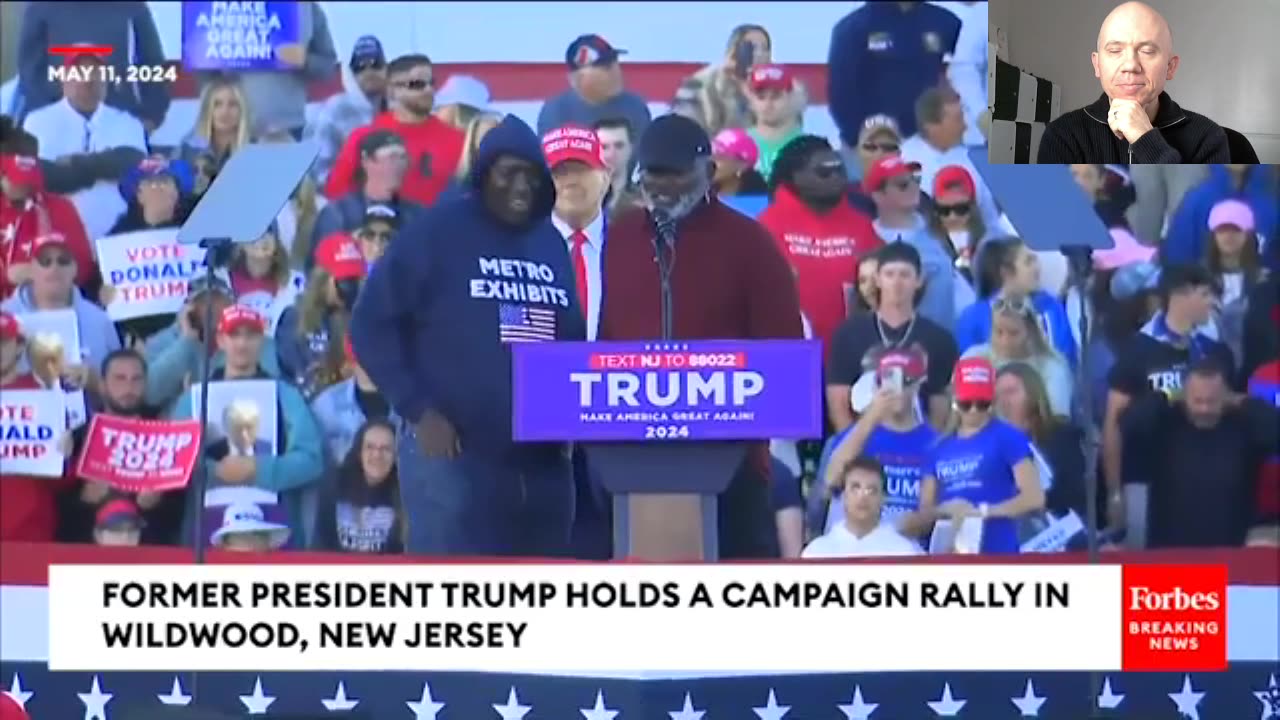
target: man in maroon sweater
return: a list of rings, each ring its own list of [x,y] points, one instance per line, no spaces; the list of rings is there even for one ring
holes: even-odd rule
[[[608,229],[602,263],[604,293],[597,336],[602,340],[651,340],[663,338],[662,283],[656,252],[667,254],[672,303],[670,338],[678,340],[721,339],[791,339],[804,337],[794,275],[768,232],[754,220],[721,203],[710,191],[714,168],[707,133],[691,119],[669,114],[652,122],[640,140],[637,155],[644,206],[624,211]],[[766,557],[776,553],[770,500],[768,447],[764,442],[753,443],[747,459],[718,503],[721,557]],[[661,235],[671,239],[654,244]]]

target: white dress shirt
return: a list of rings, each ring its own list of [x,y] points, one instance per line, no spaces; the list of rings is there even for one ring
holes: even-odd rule
[[[890,524],[882,523],[869,533],[862,537],[855,536],[848,528],[844,522],[837,524],[826,533],[816,538],[805,547],[801,554],[801,558],[833,558],[908,556],[924,554],[922,548],[916,543],[902,535]]]
[[[24,121],[24,129],[39,140],[39,158],[51,161],[77,154],[97,153],[123,147],[134,148],[145,154],[147,150],[145,130],[139,120],[123,111],[103,104],[87,119],[64,99],[32,112]],[[69,195],[79,213],[91,243],[106,234],[128,207],[118,189],[117,180],[98,180],[94,185]]]
[[[596,340],[602,296],[601,258],[604,241],[604,215],[603,211],[582,230],[587,239],[583,246],[582,251],[587,273],[587,305],[585,311],[587,330],[587,339],[592,341]],[[571,272],[573,267],[573,244],[572,237],[574,229],[553,212],[552,222],[565,239],[569,253]],[[576,272],[573,276],[576,288]]]

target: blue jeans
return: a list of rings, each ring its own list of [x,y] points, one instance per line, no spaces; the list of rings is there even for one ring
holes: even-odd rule
[[[576,501],[572,468],[568,455],[552,455],[539,462],[514,465],[496,458],[465,453],[452,460],[424,456],[411,430],[403,427],[399,435],[398,469],[401,498],[407,524],[408,554],[564,557],[568,555]]]

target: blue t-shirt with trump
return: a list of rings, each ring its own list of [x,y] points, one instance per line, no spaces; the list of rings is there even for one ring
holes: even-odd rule
[[[926,472],[938,434],[926,423],[907,431],[900,431],[880,426],[875,427],[868,437],[863,449],[864,454],[877,460],[883,466],[886,488],[881,517],[889,522],[895,522],[898,516],[917,510],[919,503],[921,479]],[[838,501],[840,496],[837,492],[829,506],[826,527],[827,531],[844,519],[843,505]],[[837,441],[849,433],[851,428],[842,432]],[[825,477],[825,467],[817,476]]]
[[[1018,492],[1013,472],[1015,464],[1033,458],[1029,436],[998,418],[992,418],[980,431],[966,438],[953,434],[946,436],[935,446],[929,468],[938,483],[938,505],[956,499],[963,499],[976,506],[982,503],[993,505],[1004,502],[1016,496]],[[1016,520],[1012,518],[987,518],[983,523],[981,553],[1018,554],[1019,546]]]

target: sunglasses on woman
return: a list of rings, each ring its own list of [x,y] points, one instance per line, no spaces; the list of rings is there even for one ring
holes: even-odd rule
[[[37,258],[37,263],[42,267],[48,268],[56,265],[60,267],[68,267],[74,263],[74,258],[67,254],[60,254],[56,255],[44,255]]]
[[[972,208],[972,203],[963,203],[952,205],[937,205],[936,209],[939,216],[946,217],[952,215],[965,215],[969,214]]]
[[[988,401],[957,401],[954,406],[961,412],[968,412],[975,411],[984,413],[990,411],[992,403]]]
[[[1029,315],[1035,312],[1034,308],[1030,302],[1025,298],[1009,298],[1001,296],[995,299],[992,306],[994,311],[999,312],[1005,311],[1017,314],[1025,315]]]

